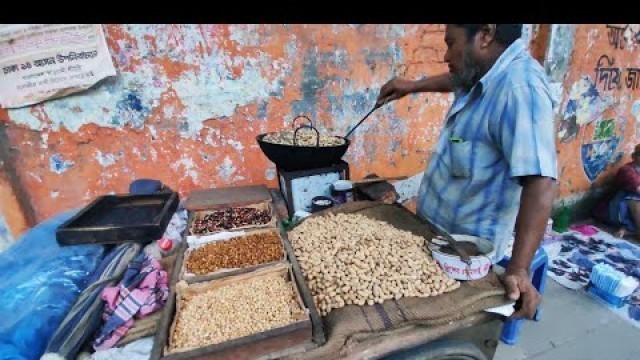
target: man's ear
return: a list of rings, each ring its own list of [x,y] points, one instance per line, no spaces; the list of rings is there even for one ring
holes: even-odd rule
[[[496,35],[496,24],[483,24],[478,33],[480,37],[480,48],[483,49],[487,48],[491,43],[495,41]]]

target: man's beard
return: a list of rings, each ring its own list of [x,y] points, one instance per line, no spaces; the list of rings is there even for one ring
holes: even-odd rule
[[[466,45],[463,51],[462,66],[457,73],[453,73],[451,77],[453,86],[455,88],[467,92],[480,80],[484,73],[482,64],[477,61],[474,58],[471,52],[471,45]]]

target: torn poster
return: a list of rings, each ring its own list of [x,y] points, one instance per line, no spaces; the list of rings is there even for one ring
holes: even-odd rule
[[[99,81],[109,76],[115,76],[116,72],[106,42],[101,24],[10,24],[0,26],[0,106],[7,108],[15,108],[36,104],[49,99],[57,98],[88,89]]]

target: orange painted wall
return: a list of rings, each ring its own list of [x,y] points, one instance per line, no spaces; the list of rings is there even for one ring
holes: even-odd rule
[[[304,114],[314,119],[321,132],[343,135],[373,106],[380,87],[395,74],[414,78],[446,71],[442,25],[104,25],[107,42],[119,76],[102,81],[86,92],[21,109],[0,111],[0,120],[6,123],[9,138],[17,159],[16,170],[39,221],[60,211],[87,203],[95,197],[111,192],[126,192],[128,184],[135,178],[157,178],[184,196],[194,189],[249,184],[277,185],[274,166],[261,152],[255,140],[257,134],[288,128],[295,115]],[[447,94],[424,94],[408,97],[379,109],[353,134],[353,142],[344,159],[350,163],[353,179],[374,172],[382,176],[415,175],[423,171],[452,98]],[[559,162],[561,173],[561,196],[566,197],[582,193],[605,179],[618,165],[613,163],[592,182],[586,177],[579,150],[593,135],[592,123],[579,126],[575,137],[560,135],[569,122],[564,117],[573,86],[584,74],[593,77],[595,64],[602,53],[614,55],[616,66],[627,67],[639,62],[636,48],[614,50],[608,44],[606,27],[602,25],[576,26],[575,40],[567,50],[571,55],[568,70],[561,82],[562,91],[557,118]],[[616,151],[625,151],[636,141],[635,118],[631,112],[638,93],[624,87],[610,93],[616,96],[615,106],[608,110],[624,115],[616,118],[624,138]]]
[[[104,25],[105,34],[118,76],[104,81],[86,92],[22,109],[10,110],[0,118],[8,123],[8,135],[20,161],[15,165],[39,220],[71,207],[83,205],[97,196],[111,192],[126,192],[128,184],[135,178],[157,178],[184,195],[197,188],[250,184],[277,186],[274,166],[261,152],[255,140],[257,134],[288,128],[295,115],[304,114],[314,119],[321,132],[342,135],[373,107],[380,87],[395,74],[416,77],[444,72],[444,25]],[[433,94],[407,98],[377,111],[352,136],[353,142],[344,159],[352,164],[352,177],[359,178],[372,171],[384,176],[404,174],[413,175],[422,171],[438,134],[438,128],[450,103],[449,95]]]
[[[639,141],[637,123],[640,118],[640,72],[633,78],[640,65],[640,27],[636,24],[628,25],[616,43],[615,34],[604,24],[599,25],[581,25],[576,27],[575,36],[569,67],[563,86],[563,95],[559,113],[557,117],[560,181],[560,197],[565,198],[578,196],[588,190],[601,186],[611,179],[619,167],[629,160],[633,148]],[[614,81],[618,72],[617,87],[616,80],[607,85],[606,78],[599,76],[609,74],[610,79]],[[603,131],[607,121],[612,131]],[[602,72],[596,72],[596,68],[603,68]],[[623,28],[624,24],[615,26]],[[609,57],[600,59],[603,55]]]

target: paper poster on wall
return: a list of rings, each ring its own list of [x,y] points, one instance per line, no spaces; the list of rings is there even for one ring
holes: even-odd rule
[[[113,65],[101,24],[11,24],[9,25],[0,25],[0,105],[5,108],[15,108],[35,104],[50,99],[61,97],[87,89],[106,77],[117,75]]]

